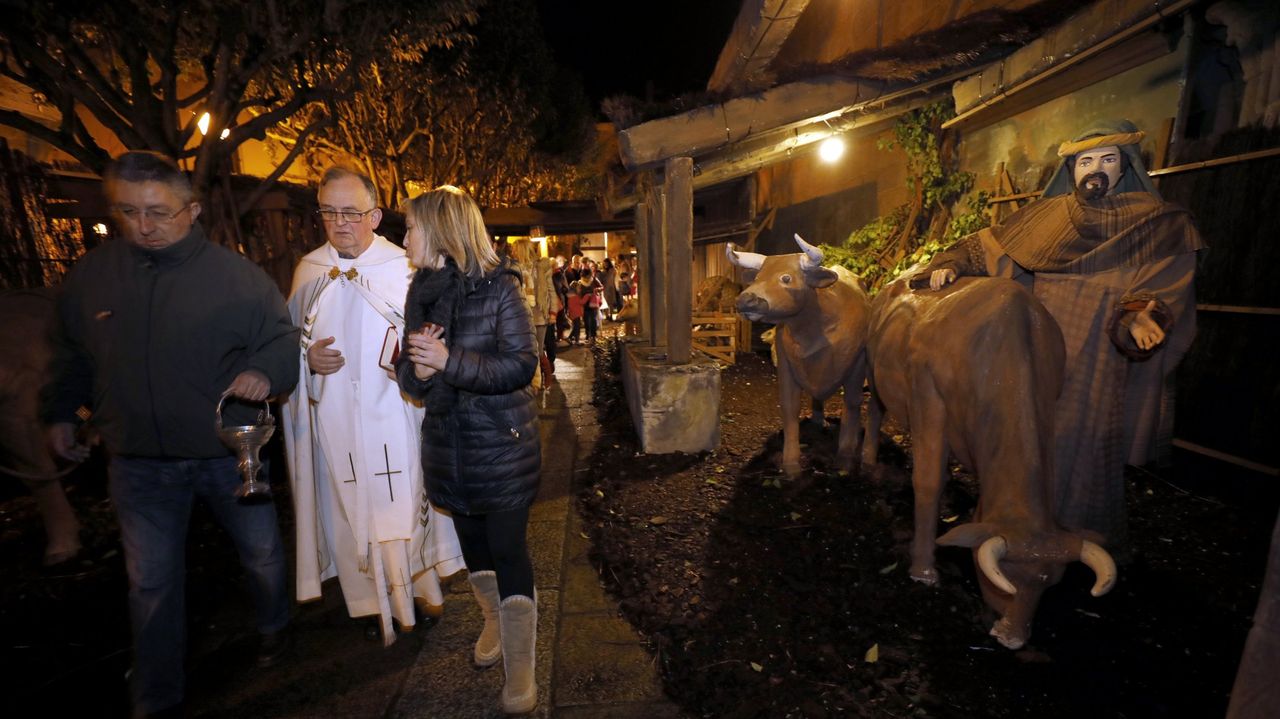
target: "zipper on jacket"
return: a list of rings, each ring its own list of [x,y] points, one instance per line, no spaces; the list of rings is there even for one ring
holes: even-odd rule
[[[146,322],[144,328],[144,336],[142,345],[144,350],[143,367],[146,378],[150,412],[158,450],[160,456],[165,456],[164,444],[161,432],[161,425],[156,412],[156,404],[151,363],[152,354],[151,335],[154,318],[154,297],[156,286],[158,282],[158,273],[153,259],[147,266],[149,274],[146,298]]]

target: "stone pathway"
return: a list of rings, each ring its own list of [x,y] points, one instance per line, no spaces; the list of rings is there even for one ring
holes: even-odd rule
[[[656,669],[638,634],[618,614],[616,604],[606,595],[588,558],[589,544],[582,531],[573,504],[572,480],[581,460],[591,454],[599,430],[591,397],[595,363],[586,348],[563,349],[557,361],[556,380],[540,395],[543,451],[543,471],[540,495],[531,512],[529,538],[538,595],[539,619],[538,651],[539,707],[532,716],[574,718],[593,717],[661,719],[684,716],[663,694]],[[441,623],[429,633],[413,666],[405,674],[403,686],[381,715],[391,717],[445,717],[457,719],[503,716],[496,705],[502,679],[500,666],[479,672],[470,664],[471,646],[483,623],[465,578],[454,581]]]

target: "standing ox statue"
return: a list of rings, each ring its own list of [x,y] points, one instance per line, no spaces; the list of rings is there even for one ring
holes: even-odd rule
[[[1095,543],[1057,527],[1046,494],[1051,480],[1054,405],[1062,385],[1065,351],[1061,332],[1052,317],[1028,291],[1014,281],[994,278],[964,278],[938,292],[913,292],[905,278],[886,285],[873,304],[868,352],[872,390],[863,465],[875,465],[880,421],[885,409],[911,426],[915,522],[910,574],[915,581],[937,584],[934,550],[941,492],[946,480],[949,450],[978,476],[981,494],[973,522],[956,527],[936,541],[939,545],[973,547],[984,600],[1001,615],[989,633],[1003,645],[1014,650],[1026,644],[1041,593],[1060,580],[1067,563],[1078,560],[1091,567],[1097,578],[1091,594],[1101,596],[1113,586],[1117,568],[1108,553]]]
[[[51,352],[48,335],[55,307],[53,290],[35,289],[0,292],[0,473],[21,479],[35,498],[47,535],[44,563],[49,566],[70,559],[80,551],[79,525],[58,478],[67,472],[59,472],[46,446],[42,427],[38,415],[39,392],[46,381]]]
[[[813,398],[816,417],[822,418],[822,402],[843,386],[845,407],[839,435],[838,460],[842,469],[853,471],[860,437],[860,410],[866,366],[865,349],[870,303],[858,277],[843,267],[823,268],[821,250],[806,243],[798,234],[794,237],[802,253],[774,256],[735,251],[732,244],[726,245],[729,262],[746,270],[743,281],[750,284],[736,299],[737,312],[751,321],[777,324],[776,342],[779,392],[784,442],[780,468],[792,479],[800,474],[799,415],[801,391]]]

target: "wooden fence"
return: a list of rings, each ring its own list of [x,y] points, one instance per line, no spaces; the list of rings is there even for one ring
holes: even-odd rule
[[[730,313],[694,313],[692,317],[692,344],[694,348],[729,364],[735,364],[738,344],[738,315]]]

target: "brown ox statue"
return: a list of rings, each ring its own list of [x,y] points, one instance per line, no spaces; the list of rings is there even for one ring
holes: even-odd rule
[[[35,498],[47,535],[44,561],[47,566],[73,558],[80,550],[79,525],[58,478],[66,471],[59,472],[45,444],[43,429],[38,418],[39,393],[47,379],[48,365],[52,353],[48,334],[54,315],[55,303],[53,289],[35,289],[0,292],[0,469],[0,473],[21,479]]]
[[[865,349],[870,303],[858,277],[844,267],[823,268],[821,250],[806,243],[799,235],[794,235],[801,253],[773,256],[734,251],[732,243],[726,246],[729,262],[745,270],[744,279],[749,285],[736,299],[737,312],[751,321],[777,324],[776,345],[779,395],[784,438],[781,468],[792,479],[801,472],[799,437],[800,392],[806,392],[813,400],[815,418],[823,418],[822,402],[840,388],[844,389],[844,413],[840,428],[837,459],[842,469],[853,471],[861,432],[859,417],[866,366]]]
[[[1042,591],[1059,582],[1068,562],[1079,560],[1089,566],[1097,577],[1091,593],[1096,597],[1110,590],[1117,576],[1114,562],[1100,545],[1059,528],[1053,519],[1047,493],[1051,478],[1054,404],[1061,390],[1065,352],[1062,335],[1055,321],[1032,295],[1015,281],[995,278],[963,278],[940,291],[913,291],[904,278],[887,285],[873,302],[868,354],[872,392],[863,462],[867,468],[875,465],[880,423],[885,409],[909,425],[912,439],[915,527],[911,553],[911,578],[932,585],[939,581],[933,558],[941,492],[946,480],[949,450],[978,476],[981,496],[972,522],[956,527],[937,540],[937,545],[973,547],[984,600],[1001,615],[989,632],[1003,645],[1014,650],[1025,645]]]

